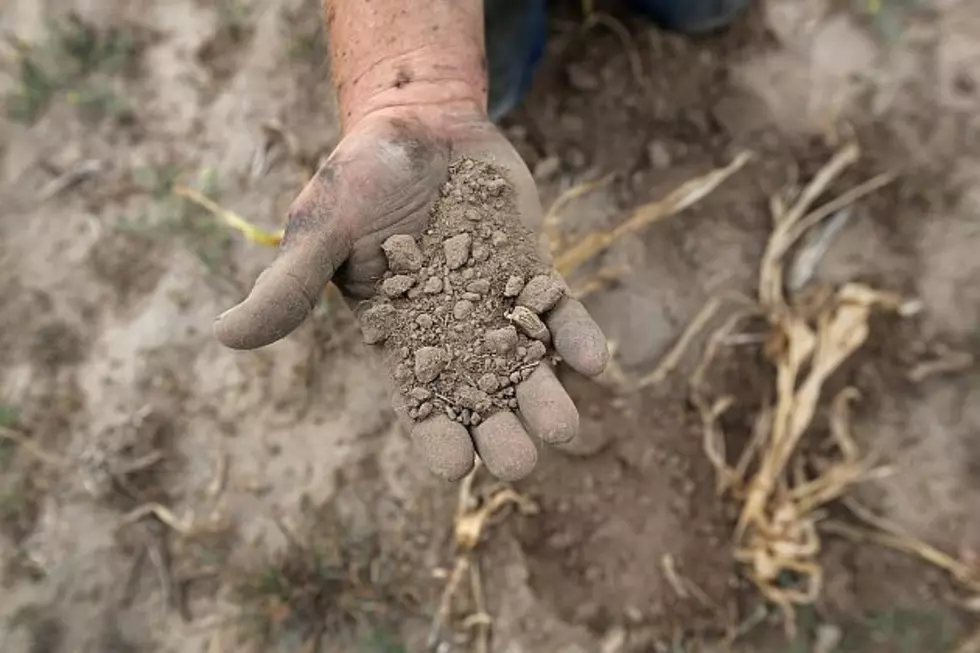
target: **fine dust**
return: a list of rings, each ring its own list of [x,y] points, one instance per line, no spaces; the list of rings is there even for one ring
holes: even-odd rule
[[[378,294],[359,316],[366,343],[384,343],[384,352],[412,419],[419,420],[442,413],[466,426],[475,426],[498,409],[517,408],[515,385],[525,379],[545,359],[551,357],[550,333],[539,316],[553,308],[565,292],[565,285],[550,272],[534,245],[536,238],[519,220],[513,189],[498,169],[487,163],[462,158],[451,167],[450,176],[432,210],[430,224],[418,243],[411,235],[393,235],[382,245],[390,268],[378,285]]]

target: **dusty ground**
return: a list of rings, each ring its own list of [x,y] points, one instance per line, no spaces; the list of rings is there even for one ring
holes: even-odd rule
[[[314,0],[13,2],[3,4],[4,46],[0,248],[0,420],[27,444],[0,443],[0,649],[6,652],[229,651],[245,640],[256,650],[421,651],[452,556],[452,518],[457,492],[421,470],[396,424],[347,309],[328,299],[300,333],[263,351],[233,354],[209,334],[212,318],[237,300],[274,253],[229,233],[206,212],[171,195],[173,182],[189,185],[266,227],[274,227],[316,163],[338,139]],[[691,210],[613,247],[598,264],[629,267],[629,274],[586,299],[630,374],[650,370],[710,296],[724,290],[752,291],[768,227],[767,199],[789,181],[809,178],[843,140],[856,135],[865,158],[838,186],[892,169],[900,180],[862,202],[815,271],[818,282],[864,281],[921,299],[925,310],[913,320],[876,319],[869,344],[839,375],[862,391],[855,429],[861,448],[878,451],[897,473],[859,488],[861,499],[914,535],[966,561],[980,552],[980,376],[969,356],[979,354],[980,249],[980,18],[968,0],[883,1],[876,15],[855,0],[770,0],[726,34],[691,41],[662,33],[611,8],[627,29],[603,20],[585,25],[573,6],[554,9],[547,59],[527,100],[503,125],[538,176],[545,205],[576,183],[614,173],[613,181],[562,211],[565,230],[578,234],[618,222],[627,211],[751,148],[756,161]],[[624,393],[569,377],[583,416],[583,439],[563,454],[543,449],[537,474],[516,488],[539,504],[538,515],[495,518],[480,554],[495,651],[725,651],[716,640],[737,624],[747,631],[735,645],[746,650],[813,651],[838,631],[841,651],[950,651],[978,626],[946,575],[901,553],[827,536],[822,559],[828,575],[821,600],[800,615],[801,637],[789,643],[730,561],[732,508],[714,496],[714,475],[701,449],[698,417],[685,398],[690,361],[665,383],[642,393]],[[767,378],[759,342],[727,347],[712,384],[736,395],[737,408],[724,419],[734,447],[744,440]],[[705,595],[679,597],[663,573],[665,554]],[[909,373],[937,359],[964,363],[923,378]],[[153,503],[173,510],[167,514],[132,512]],[[28,57],[17,56],[17,41],[32,44]],[[51,185],[80,170],[74,184]]]

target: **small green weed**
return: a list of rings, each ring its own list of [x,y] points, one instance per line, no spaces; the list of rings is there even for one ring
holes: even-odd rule
[[[131,76],[138,70],[140,54],[147,41],[136,29],[120,27],[100,29],[85,22],[76,15],[71,15],[67,20],[50,24],[47,40],[37,44],[19,44],[18,85],[6,99],[8,117],[12,120],[31,125],[42,116],[56,95],[73,92],[81,105],[89,108],[89,116],[127,116],[122,99],[116,97],[105,80],[92,80],[93,76],[101,77],[122,75]],[[93,106],[101,110],[92,113]]]
[[[893,608],[872,614],[857,625],[846,630],[840,649],[840,653],[863,653],[868,650],[889,650],[898,653],[920,653],[927,650],[941,653],[952,650],[959,635],[959,629],[953,615],[930,607],[924,607],[920,609],[904,608]]]
[[[921,0],[852,0],[858,13],[868,18],[871,30],[876,37],[887,44],[895,43],[901,38],[905,22],[909,14],[922,6]]]
[[[312,645],[324,638],[336,638],[350,643],[363,653],[406,653],[397,635],[396,620],[404,617],[405,603],[396,590],[407,580],[393,573],[398,567],[383,551],[375,536],[352,537],[349,530],[342,528],[333,510],[318,510],[316,516],[320,520],[303,529],[300,534],[287,533],[289,544],[283,552],[250,571],[236,574],[245,581],[239,582],[233,596],[244,612],[252,635],[264,644],[263,650],[272,650],[285,643]]]
[[[0,472],[5,472],[10,468],[16,449],[16,445],[8,439],[0,438]],[[0,428],[12,428],[18,423],[19,411],[15,406],[4,404],[0,404]]]
[[[249,38],[253,30],[251,21],[252,7],[246,0],[221,0],[217,5],[219,28],[219,33],[232,43],[237,45],[242,43]]]
[[[282,27],[289,44],[288,49],[288,57],[294,62],[318,68],[327,60],[327,50],[323,26],[323,22],[320,17],[321,3],[317,0],[306,0],[301,5],[294,9],[283,11],[281,15]]]

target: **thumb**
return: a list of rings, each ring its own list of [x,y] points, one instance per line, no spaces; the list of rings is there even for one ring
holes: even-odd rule
[[[292,208],[277,258],[272,265],[260,274],[247,298],[218,317],[214,325],[215,335],[222,344],[233,349],[253,349],[270,344],[286,336],[302,324],[320,299],[325,287],[350,252],[350,241],[335,213],[331,190],[322,188],[323,175],[318,174],[297,199]]]

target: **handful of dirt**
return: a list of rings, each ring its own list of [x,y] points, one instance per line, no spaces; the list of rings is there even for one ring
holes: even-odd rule
[[[565,285],[542,261],[536,247],[536,236],[519,220],[513,188],[494,165],[463,158],[451,166],[449,178],[431,212],[429,227],[418,240],[409,235],[393,235],[382,245],[390,268],[378,285],[378,294],[360,314],[361,329],[367,344],[384,344],[385,355],[412,419],[419,420],[442,413],[466,426],[475,426],[497,410],[517,408],[514,386],[528,377],[534,368],[552,356],[550,333],[539,316],[554,307],[565,292]]]

